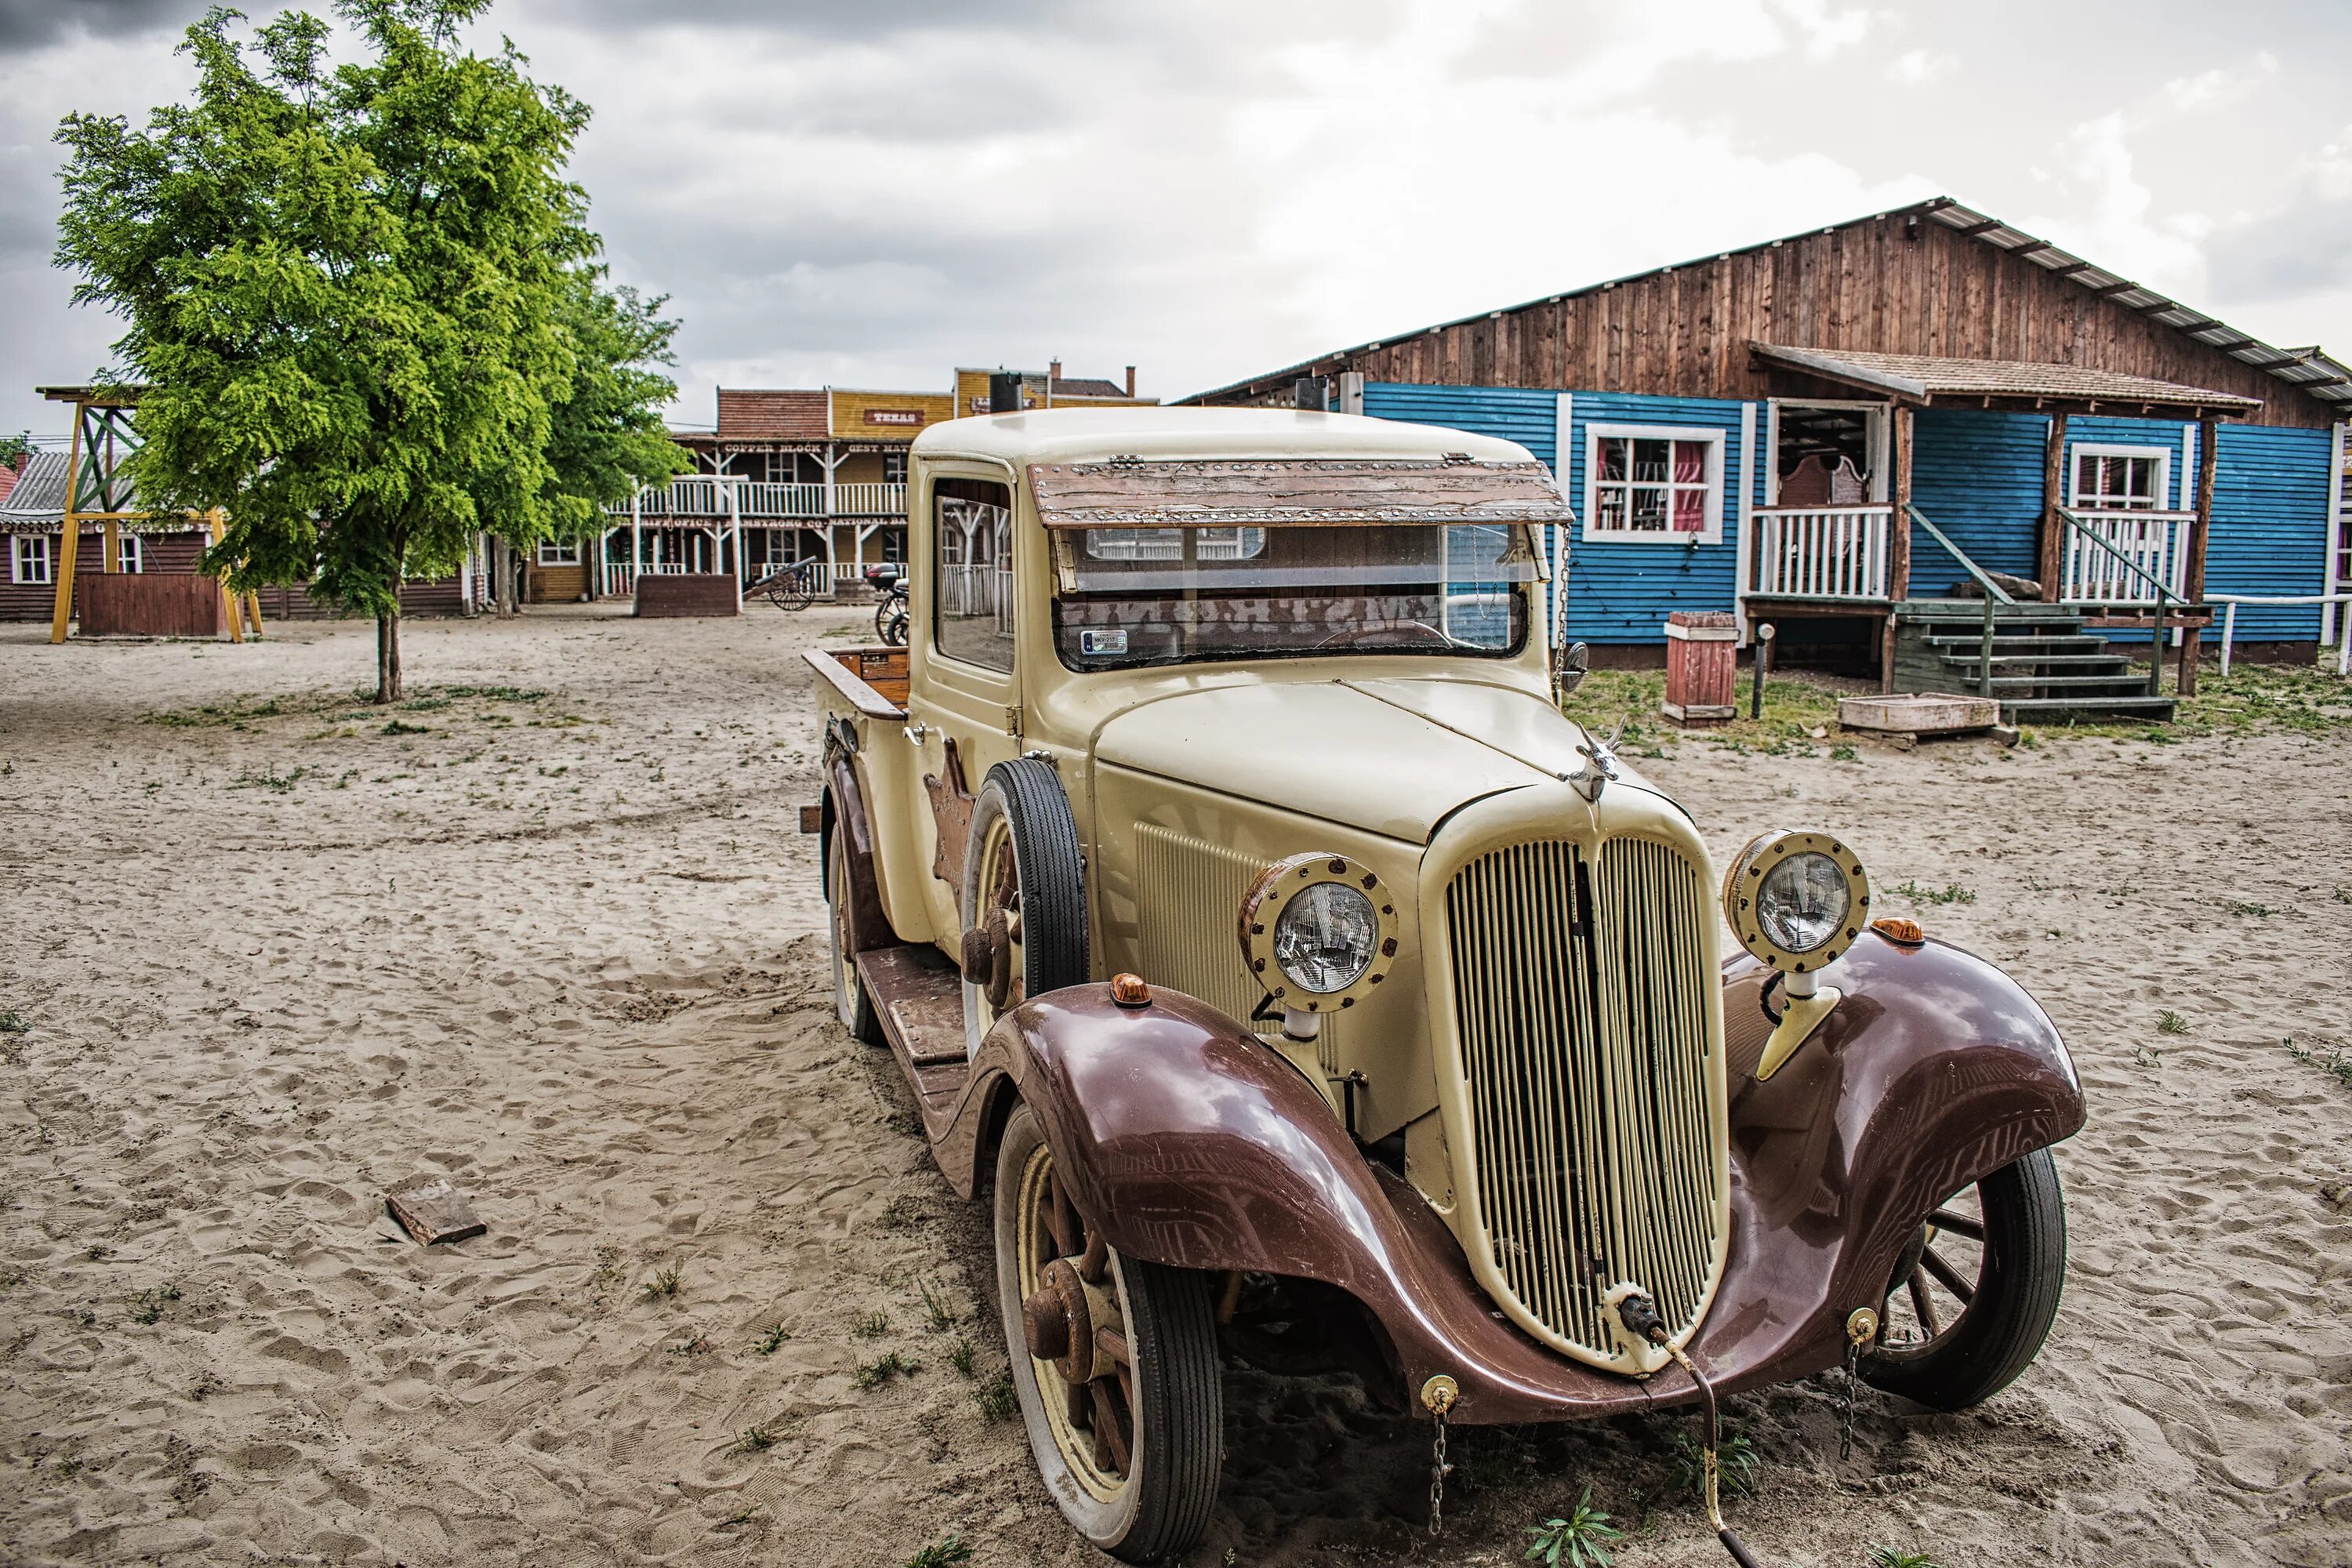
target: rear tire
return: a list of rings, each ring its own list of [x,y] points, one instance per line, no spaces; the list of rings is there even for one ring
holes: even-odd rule
[[[1155,1564],[1197,1545],[1213,1511],[1223,1455],[1222,1391],[1213,1308],[1205,1275],[1106,1253],[1102,1278],[1130,1359],[1123,1375],[1073,1386],[1054,1363],[1033,1357],[1024,1327],[1024,1297],[1047,1262],[1074,1259],[1097,1245],[1091,1224],[1069,1227],[1073,1209],[1062,1212],[1067,1247],[1054,1239],[1040,1205],[1067,1204],[1055,1186],[1052,1155],[1032,1110],[1017,1106],[998,1146],[993,1194],[1000,1301],[1014,1387],[1041,1478],[1070,1524],[1097,1547],[1123,1562]],[[1106,1463],[1091,1426],[1117,1415],[1128,1447],[1123,1467]],[[1076,1426],[1068,1414],[1074,1404],[1087,1410],[1088,1426]],[[1107,1381],[1111,1406],[1091,1396]]]
[[[825,887],[829,901],[828,944],[837,1015],[844,1027],[857,1040],[875,1047],[887,1043],[878,1016],[856,968],[849,937],[849,909],[850,890],[845,844],[846,826],[837,821],[827,838]]]
[[[1982,1237],[1976,1239],[1979,1261],[1969,1296],[1957,1316],[1917,1342],[1882,1344],[1859,1363],[1860,1376],[1874,1387],[1940,1411],[1960,1411],[1980,1404],[2009,1384],[2035,1359],[2054,1320],[2063,1290],[2065,1259],[2065,1227],[2063,1193],[2051,1152],[2044,1148],[1982,1178],[1976,1185]],[[1921,1266],[1932,1226],[1925,1226],[1905,1252],[1888,1286],[1888,1300],[1921,1300],[1937,1272],[1937,1261]],[[1965,1278],[1966,1272],[1941,1259],[1942,1272]]]

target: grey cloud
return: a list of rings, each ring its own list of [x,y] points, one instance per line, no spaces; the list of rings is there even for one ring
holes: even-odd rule
[[[2210,283],[2220,300],[2268,303],[2352,286],[2352,198],[2327,198],[2306,189],[2303,199],[2273,216],[2216,233],[2206,245]]]
[[[0,0],[0,55],[37,47],[79,35],[114,38],[150,30],[176,29],[203,16],[205,6],[202,0]]]

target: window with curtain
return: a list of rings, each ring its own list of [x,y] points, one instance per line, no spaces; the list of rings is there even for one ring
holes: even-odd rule
[[[1593,426],[1588,428],[1585,538],[1642,540],[1688,544],[1719,541],[1723,435],[1719,432],[1666,427]]]
[[[2165,510],[2168,487],[2169,453],[2165,448],[2078,446],[2074,450],[2073,505],[2081,510]]]

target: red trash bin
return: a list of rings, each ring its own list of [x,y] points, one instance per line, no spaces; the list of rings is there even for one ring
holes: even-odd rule
[[[1676,612],[1670,613],[1665,625],[1667,672],[1664,713],[1683,726],[1725,723],[1734,717],[1738,629],[1735,616],[1727,612]]]

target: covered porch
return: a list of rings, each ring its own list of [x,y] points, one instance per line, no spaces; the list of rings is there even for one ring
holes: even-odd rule
[[[2179,647],[2179,690],[2193,692],[2200,632],[2213,621],[2203,582],[2219,423],[2260,408],[2256,399],[2145,377],[2054,364],[1833,351],[1751,342],[1750,355],[1775,389],[1766,423],[1766,503],[1748,512],[1738,559],[1742,626],[1842,617],[1867,626],[1883,690],[1944,675],[1933,689],[1977,690],[2055,710],[2069,696],[2089,708],[2137,683],[2133,710],[2149,710],[2165,636]],[[2095,627],[2151,644],[2148,675],[2124,683]],[[1955,615],[1974,601],[1974,638],[1955,631]]]

